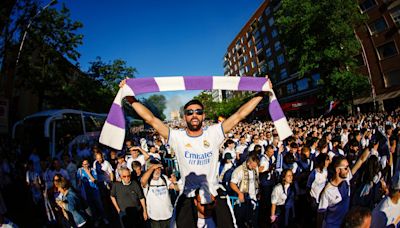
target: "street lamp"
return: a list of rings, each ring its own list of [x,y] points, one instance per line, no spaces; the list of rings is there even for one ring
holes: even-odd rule
[[[34,20],[35,19],[46,9],[50,6],[56,3],[56,0],[53,0],[39,10],[30,20],[27,27],[26,28],[24,32],[23,36],[19,49],[16,61],[16,65],[15,70],[17,70],[17,67],[19,62],[20,56],[24,43],[24,42],[26,38],[27,33],[32,24]]]

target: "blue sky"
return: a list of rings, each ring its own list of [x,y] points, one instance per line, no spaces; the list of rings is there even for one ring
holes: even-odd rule
[[[135,67],[138,71],[136,77],[175,76],[179,75],[194,76],[202,76],[223,75],[222,61],[227,47],[255,11],[261,4],[263,0],[204,0],[200,1],[190,0],[120,0],[114,1],[96,0],[62,0],[71,11],[71,17],[85,24],[81,32],[84,36],[83,44],[77,50],[82,54],[79,62],[82,70],[87,71],[88,63],[99,56],[105,61],[111,61],[118,58],[125,60],[129,66]],[[183,104],[200,91],[178,92],[163,93],[169,101],[165,113],[168,118],[169,111],[175,107]]]

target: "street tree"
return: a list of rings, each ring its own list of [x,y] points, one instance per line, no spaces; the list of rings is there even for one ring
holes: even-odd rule
[[[148,101],[146,102],[151,104],[157,109],[160,116],[161,120],[165,120],[166,116],[165,116],[164,112],[166,108],[166,99],[164,95],[152,94],[154,95],[149,96],[146,100]]]
[[[282,0],[282,4],[277,15],[277,24],[279,28],[281,39],[285,45],[286,54],[293,68],[298,70],[301,76],[317,73],[321,75],[320,85],[325,89],[321,96],[327,100],[332,99],[339,99],[345,102],[349,102],[354,94],[358,94],[368,86],[367,78],[360,75],[357,71],[357,66],[355,56],[360,53],[361,49],[360,45],[355,36],[355,29],[363,23],[366,18],[360,12],[357,1],[351,0],[325,0],[321,1],[307,0]]]

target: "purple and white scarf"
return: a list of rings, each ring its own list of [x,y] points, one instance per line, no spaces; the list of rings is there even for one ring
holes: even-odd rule
[[[280,139],[283,140],[293,134],[292,133],[285,116],[278,102],[272,89],[269,85],[267,78],[255,77],[239,77],[205,76],[178,76],[174,77],[159,77],[149,78],[127,79],[125,85],[118,92],[114,100],[99,138],[99,142],[121,151],[125,138],[125,119],[122,106],[122,99],[127,96],[136,96],[140,94],[149,93],[169,91],[204,90],[215,90],[248,91],[268,91],[270,101],[268,110],[277,130]]]

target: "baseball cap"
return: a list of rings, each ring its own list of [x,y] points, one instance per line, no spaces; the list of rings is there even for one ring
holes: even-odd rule
[[[233,159],[231,153],[227,153],[224,155],[224,159],[228,160],[229,159]]]

